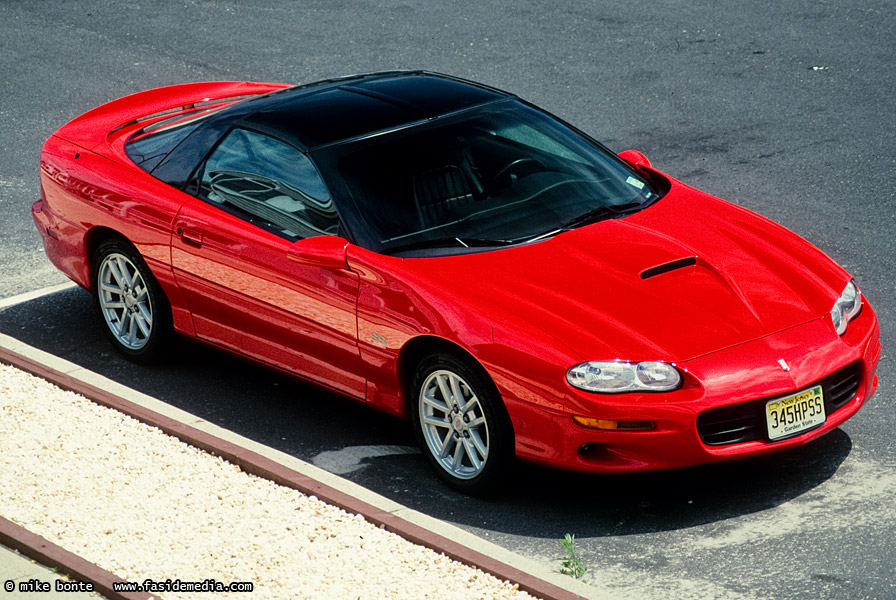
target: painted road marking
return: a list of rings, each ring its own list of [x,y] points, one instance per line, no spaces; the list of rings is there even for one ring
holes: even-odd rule
[[[47,287],[13,296],[8,298],[0,299],[0,310],[1,310],[45,296],[76,287],[78,286],[74,281]]]
[[[316,466],[334,474],[342,475],[356,471],[365,467],[364,460],[371,458],[398,455],[419,454],[420,450],[414,447],[387,445],[366,445],[346,447],[336,451],[326,451],[318,454],[312,458],[312,463]]]

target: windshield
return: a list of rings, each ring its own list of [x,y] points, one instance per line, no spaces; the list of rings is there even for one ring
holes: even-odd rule
[[[614,218],[641,208],[659,197],[649,184],[614,156],[545,114],[516,101],[505,101],[429,123],[332,148],[328,158],[345,184],[369,233],[371,249],[387,253],[424,248],[505,245],[532,241],[604,218]]]

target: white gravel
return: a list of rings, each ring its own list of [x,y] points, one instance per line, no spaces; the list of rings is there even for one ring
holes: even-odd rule
[[[156,592],[162,598],[381,599],[531,599],[516,586],[407,541],[321,500],[243,472],[231,463],[193,447],[114,410],[105,408],[11,366],[0,366],[0,515],[131,582],[178,580],[184,581],[253,582],[254,593]]]

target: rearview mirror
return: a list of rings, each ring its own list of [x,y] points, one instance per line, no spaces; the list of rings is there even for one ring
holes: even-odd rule
[[[651,164],[648,158],[642,153],[636,150],[631,149],[618,153],[618,156],[636,168],[650,168]]]
[[[287,255],[290,260],[303,264],[329,268],[347,268],[346,255],[346,248],[349,242],[342,237],[327,235],[321,235],[297,241],[289,248]]]

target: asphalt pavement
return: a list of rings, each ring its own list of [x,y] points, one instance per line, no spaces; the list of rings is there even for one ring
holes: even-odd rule
[[[385,496],[546,564],[558,564],[563,533],[575,533],[591,581],[623,597],[896,599],[896,447],[894,443],[896,379],[891,347],[896,331],[896,145],[895,12],[890,2],[660,2],[622,5],[608,2],[265,2],[200,1],[156,2],[0,2],[0,299],[66,281],[44,257],[27,209],[39,196],[37,166],[41,142],[65,121],[106,100],[151,87],[197,80],[246,79],[302,83],[338,75],[394,68],[425,68],[505,88],[565,118],[618,151],[635,147],[670,175],[774,219],[810,240],[851,271],[879,314],[884,346],[878,393],[857,416],[835,432],[797,451],[753,461],[639,476],[579,476],[520,465],[513,485],[499,498],[475,501],[446,490],[428,470],[402,423],[196,343],[181,340],[166,363],[150,370],[125,363],[105,344],[84,291],[67,289],[0,311],[0,331],[75,362],[256,441],[328,469]]]

